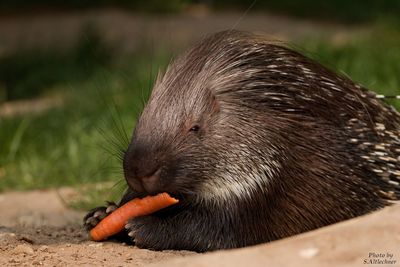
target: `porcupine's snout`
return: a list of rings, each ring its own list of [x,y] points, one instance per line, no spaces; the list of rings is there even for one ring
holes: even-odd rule
[[[143,193],[146,192],[150,194],[154,194],[162,191],[162,186],[160,182],[160,177],[161,169],[156,160],[153,159],[143,153],[137,149],[128,149],[124,156],[123,163],[124,175],[127,182],[130,187],[135,191],[139,193]]]

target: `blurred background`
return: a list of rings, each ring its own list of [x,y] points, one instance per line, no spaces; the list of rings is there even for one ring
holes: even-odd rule
[[[68,204],[83,210],[102,203],[107,199],[116,200],[126,186],[123,177],[121,159],[123,149],[127,146],[137,116],[149,95],[154,78],[159,69],[163,70],[173,57],[205,35],[216,31],[233,28],[268,34],[271,39],[284,41],[294,48],[371,89],[384,94],[393,95],[400,93],[400,0],[329,0],[323,1],[301,0],[228,1],[160,0],[100,0],[96,1],[82,0],[61,1],[57,0],[1,0],[0,5],[0,191],[27,190],[69,186],[81,193]],[[397,102],[389,103],[400,108]]]

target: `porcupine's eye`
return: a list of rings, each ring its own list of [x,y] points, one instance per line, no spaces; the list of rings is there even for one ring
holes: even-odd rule
[[[200,130],[200,126],[198,125],[193,125],[189,130],[189,132],[198,132]]]

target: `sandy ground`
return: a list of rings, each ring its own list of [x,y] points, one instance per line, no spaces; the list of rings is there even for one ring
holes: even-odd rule
[[[81,228],[81,223],[84,213],[71,210],[67,208],[63,200],[73,197],[74,191],[65,188],[57,190],[24,192],[13,192],[0,195],[0,208],[3,212],[0,218],[0,266],[29,266],[33,265],[54,266],[142,266],[179,256],[180,257],[193,254],[193,252],[181,251],[169,251],[157,252],[138,248],[119,243],[111,242],[96,243],[88,240],[87,233]]]
[[[88,241],[85,233],[77,225],[68,225],[70,226],[52,227],[45,226],[32,228],[30,227],[20,227],[4,228],[0,229],[0,266],[29,266],[33,265],[56,266],[143,266],[152,263],[163,261],[174,257],[192,254],[189,252],[169,251],[157,252],[146,250],[111,242],[97,243]]]
[[[201,254],[185,251],[169,251],[157,252],[138,248],[119,243],[111,242],[96,243],[88,240],[87,234],[82,230],[81,223],[83,213],[68,209],[63,200],[74,198],[74,191],[66,188],[55,190],[23,192],[11,192],[0,195],[0,209],[2,213],[0,219],[0,266],[30,266],[34,265],[53,266],[145,266],[150,265],[155,267],[176,266],[202,267],[209,266],[305,266],[309,267],[326,266],[366,266],[363,261],[376,260],[386,260],[389,264],[367,264],[373,266],[400,266],[400,205],[398,204],[375,213],[283,240],[242,249]]]

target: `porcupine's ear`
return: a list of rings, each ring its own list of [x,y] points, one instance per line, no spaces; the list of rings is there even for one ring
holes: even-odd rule
[[[211,99],[211,107],[210,114],[213,115],[219,113],[220,109],[220,104],[217,98],[214,94],[212,94]]]

